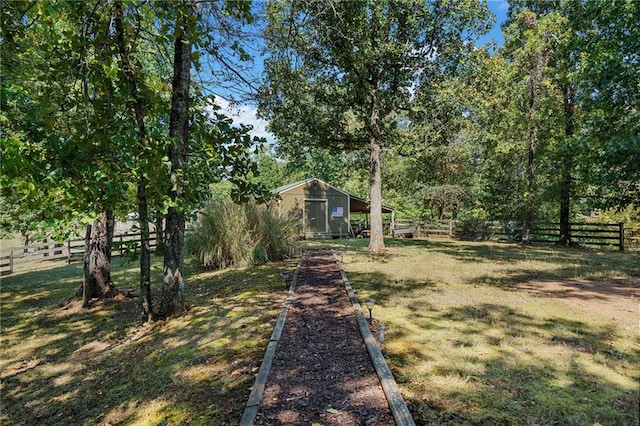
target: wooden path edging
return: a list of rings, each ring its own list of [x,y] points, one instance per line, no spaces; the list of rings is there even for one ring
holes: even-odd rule
[[[300,259],[296,267],[283,308],[276,322],[258,373],[240,422],[240,426],[252,426],[257,415],[266,385],[266,383],[278,343],[281,336],[288,312],[294,298],[298,275],[301,266],[304,259],[304,253]]]
[[[335,259],[347,292],[356,313],[360,331],[383,389],[384,393],[397,426],[415,426],[415,423],[409,411],[392,374],[370,330],[369,325],[347,277],[338,260]],[[304,257],[304,253],[296,267],[284,306],[276,322],[258,373],[240,422],[240,426],[252,426],[259,410],[264,391],[279,339],[280,339],[289,309],[294,299],[298,276]]]
[[[384,392],[393,416],[396,422],[397,426],[416,426],[413,418],[406,405],[393,376],[375,339],[372,334],[359,302],[355,295],[347,276],[336,257],[336,262],[340,271],[346,290],[356,313],[359,326],[361,333]]]

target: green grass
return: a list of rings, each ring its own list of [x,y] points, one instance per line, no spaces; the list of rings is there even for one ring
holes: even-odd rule
[[[640,341],[637,305],[617,282],[640,282],[640,254],[439,240],[387,240],[388,253],[380,257],[366,253],[367,239],[305,243],[310,247],[328,246],[342,253],[343,264],[359,298],[375,297],[374,317],[388,326],[383,351],[418,424],[518,424],[638,425]],[[80,286],[82,269],[79,263],[1,277],[0,424],[170,424],[221,425],[238,423],[285,295],[279,272],[284,267],[294,269],[293,261],[215,272],[192,271],[188,279],[188,313],[182,317],[142,327],[137,299],[104,301],[82,310],[79,301],[60,307]],[[634,305],[631,322],[612,320],[608,306],[590,284],[610,282],[621,303]],[[580,284],[591,292],[572,296],[531,291],[531,287],[546,282]],[[137,265],[115,262],[113,278],[121,289],[137,289]],[[160,282],[159,260],[155,259],[155,283]]]
[[[292,262],[215,272],[194,272],[188,279],[187,315],[179,318],[143,326],[137,299],[97,302],[91,309],[80,309],[79,300],[62,309],[61,304],[72,295],[81,282],[81,264],[62,266],[50,270],[12,275],[2,278],[1,326],[2,330],[0,424],[135,424],[139,425],[184,424],[220,425],[237,423],[247,399],[274,323],[285,298],[280,272],[281,267],[294,268]],[[137,288],[137,266],[115,261],[113,279],[121,289]]]
[[[519,424],[638,425],[640,341],[637,306],[630,287],[620,288],[615,282],[640,284],[640,257],[637,253],[601,252],[538,246],[530,247],[503,244],[420,240],[387,240],[388,252],[382,257],[365,253],[367,241],[354,240],[334,246],[342,252],[343,264],[360,299],[374,297],[377,301],[373,316],[386,324],[387,336],[383,351],[418,424]],[[595,283],[610,283],[612,292],[634,312],[624,312],[623,320],[612,319],[610,307],[600,300],[602,294],[578,293],[569,298],[562,293],[529,291],[544,282],[579,284],[592,291]]]

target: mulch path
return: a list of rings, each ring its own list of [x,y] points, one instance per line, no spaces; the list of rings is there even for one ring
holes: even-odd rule
[[[346,292],[338,267],[331,253],[327,251],[313,251],[306,254],[298,276],[296,295],[289,311],[268,378],[260,408],[254,424],[259,425],[395,425],[394,420],[358,327],[355,312]]]

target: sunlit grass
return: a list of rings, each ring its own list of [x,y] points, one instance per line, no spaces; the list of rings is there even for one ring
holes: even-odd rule
[[[428,424],[638,424],[640,341],[637,295],[640,278],[640,256],[636,253],[601,252],[540,246],[528,247],[504,244],[414,240],[387,240],[388,251],[383,257],[366,253],[366,241],[346,241],[332,246],[340,252],[344,267],[360,299],[371,297],[377,300],[373,316],[386,324],[387,338],[383,346],[384,353],[418,422]],[[619,292],[620,301],[632,307],[630,315],[612,317],[610,309],[589,286],[590,282],[611,283],[611,292]],[[537,285],[549,282],[583,284],[591,293],[544,293],[535,291]],[[616,280],[635,283],[635,287],[618,288]]]
[[[597,293],[572,294],[573,299],[534,291],[539,282],[578,283],[607,282],[620,294],[621,302],[630,303],[627,289],[615,287],[618,279],[639,284],[640,256],[636,253],[603,252],[514,245],[415,240],[387,240],[388,254],[376,257],[366,253],[367,239],[310,243],[312,247],[329,246],[338,251],[359,298],[375,297],[374,318],[387,324],[387,337],[382,349],[419,424],[638,424],[639,355],[640,349],[637,303],[633,322],[613,319]],[[78,263],[45,270],[2,277],[0,366],[1,372],[0,424],[237,424],[285,295],[279,269],[295,267],[293,262],[224,271],[194,271],[188,279],[188,312],[182,318],[141,326],[138,300],[104,301],[82,310],[77,300],[62,308],[81,284],[82,268]],[[115,262],[113,276],[119,288],[137,290],[137,264]],[[154,281],[160,282],[160,261],[156,258]]]
[[[2,278],[2,344],[0,361],[2,384],[0,424],[165,424],[195,424],[212,425],[237,423],[247,399],[274,323],[283,303],[285,295],[280,276],[281,267],[294,268],[295,262],[290,262],[223,271],[193,271],[188,279],[187,302],[188,312],[182,317],[143,326],[137,299],[98,302],[88,309],[81,309],[79,299],[65,305],[81,283],[81,264],[63,265],[51,270],[16,274]],[[137,264],[115,261],[112,276],[119,289],[137,290]],[[160,259],[156,259],[154,266],[155,282],[160,283]]]

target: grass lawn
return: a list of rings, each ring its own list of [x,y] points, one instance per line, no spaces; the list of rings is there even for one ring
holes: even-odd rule
[[[377,300],[373,316],[387,325],[383,351],[418,424],[514,424],[639,425],[640,346],[639,316],[640,276],[640,255],[636,253],[604,252],[547,247],[435,240],[387,240],[388,253],[380,257],[365,253],[367,241],[351,240],[343,246],[343,265],[360,300],[371,297]]]
[[[1,277],[1,372],[0,425],[48,424],[53,425],[134,424],[138,425],[181,424],[221,425],[237,423],[242,413],[276,318],[284,302],[285,292],[280,272],[284,266],[293,271],[295,261],[237,270],[192,273],[188,280],[188,313],[179,319],[142,326],[138,299],[100,301],[89,309],[81,309],[79,300],[61,308],[63,300],[71,297],[81,283],[82,264],[60,264],[50,269]],[[120,289],[137,289],[137,265],[114,261],[113,278]],[[160,282],[161,259],[155,259],[156,282]]]
[[[639,254],[440,240],[387,240],[388,253],[382,257],[366,254],[366,239],[316,243],[331,246],[343,253],[343,265],[360,299],[375,297],[374,317],[386,324],[387,336],[382,348],[418,424],[527,424],[638,425],[640,339],[638,316]],[[188,280],[188,314],[179,318],[142,327],[137,299],[98,302],[89,309],[81,309],[79,300],[62,307],[62,302],[73,294],[81,282],[82,265],[53,264],[49,269],[1,277],[0,424],[135,424],[139,425],[180,424],[224,425],[238,423],[273,326],[286,297],[279,270],[296,266],[291,262],[213,272],[192,271]],[[137,289],[137,264],[114,263],[113,279],[121,289]]]

